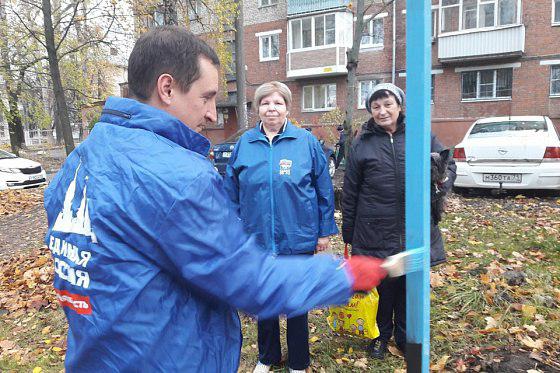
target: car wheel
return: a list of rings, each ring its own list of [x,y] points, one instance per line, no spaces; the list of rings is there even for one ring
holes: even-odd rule
[[[329,169],[328,167],[329,174],[331,178],[335,176],[334,175],[336,170],[336,162],[334,158],[335,157],[329,157],[328,164]]]

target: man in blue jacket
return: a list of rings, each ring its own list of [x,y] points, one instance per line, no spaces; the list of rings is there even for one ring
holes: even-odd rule
[[[378,259],[354,257],[344,265],[326,255],[309,258],[273,258],[257,245],[254,238],[245,233],[240,220],[224,192],[221,179],[206,158],[210,142],[198,133],[207,121],[216,121],[215,101],[218,88],[218,57],[209,46],[182,28],[169,26],[152,30],[138,40],[129,58],[128,83],[133,99],[109,97],[93,132],[68,158],[45,192],[45,204],[49,225],[46,242],[52,253],[55,270],[54,287],[69,324],[66,370],[87,372],[130,371],[237,372],[242,338],[236,307],[265,318],[280,314],[295,315],[321,305],[345,303],[354,290],[369,290],[385,276]]]

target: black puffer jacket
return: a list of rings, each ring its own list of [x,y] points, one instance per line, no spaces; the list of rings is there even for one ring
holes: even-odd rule
[[[371,119],[363,125],[361,133],[354,141],[348,157],[345,174],[342,203],[343,221],[342,230],[344,242],[352,244],[352,253],[384,258],[402,251],[405,246],[405,123],[399,124],[396,131],[391,135],[377,125]],[[431,264],[436,265],[446,260],[441,233],[437,225],[431,221]],[[448,179],[441,188],[446,194],[451,188],[456,177],[456,166],[452,160],[448,167]],[[431,152],[443,151],[443,145],[432,135]]]

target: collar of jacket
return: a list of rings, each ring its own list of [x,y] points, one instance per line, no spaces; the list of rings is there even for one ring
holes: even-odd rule
[[[386,131],[378,125],[377,125],[373,119],[374,118],[370,118],[367,122],[363,124],[361,133],[363,136],[374,135],[386,135],[388,131]],[[394,134],[398,134],[404,132],[405,128],[405,123],[403,122],[399,124],[397,124],[397,128]]]
[[[258,121],[254,128],[249,131],[247,137],[249,142],[253,142],[261,140],[268,142],[268,140],[264,134],[260,131],[260,127],[261,121]],[[297,138],[296,133],[297,130],[293,124],[288,120],[287,120],[284,131],[280,134],[278,140],[285,138]]]
[[[191,129],[178,119],[161,110],[133,99],[113,97],[109,97],[106,102],[99,122],[105,122],[130,128],[135,128],[147,130],[164,137],[173,142],[187,149],[200,154],[206,158],[210,147],[210,143],[208,139]]]

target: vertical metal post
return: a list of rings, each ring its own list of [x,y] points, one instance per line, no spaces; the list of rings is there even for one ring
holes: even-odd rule
[[[409,273],[406,280],[407,290],[407,357],[407,372],[429,372],[430,328],[430,297],[429,276],[430,254],[430,193],[429,189],[430,171],[429,157],[431,138],[431,116],[430,109],[431,81],[431,0],[407,0],[406,25],[406,91],[407,97],[406,112],[407,116],[406,139],[406,249],[423,248],[423,265],[420,271]]]

